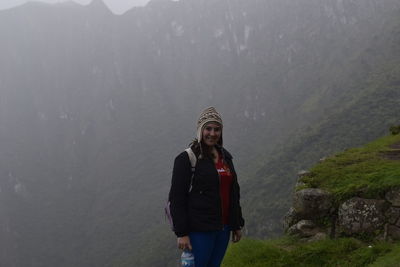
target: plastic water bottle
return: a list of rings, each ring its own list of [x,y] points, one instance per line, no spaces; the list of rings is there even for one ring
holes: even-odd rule
[[[187,250],[185,250],[182,252],[181,259],[181,266],[186,267],[194,267],[194,255],[191,251]]]

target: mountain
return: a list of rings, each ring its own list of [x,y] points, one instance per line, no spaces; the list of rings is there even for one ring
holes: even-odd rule
[[[0,12],[0,92],[0,227],[1,244],[0,266],[158,266],[173,265],[179,252],[175,250],[175,239],[164,220],[162,209],[168,191],[173,159],[194,137],[197,116],[203,108],[213,105],[222,113],[224,124],[224,142],[233,155],[239,174],[248,233],[253,236],[273,236],[280,232],[279,221],[289,206],[287,196],[293,187],[295,174],[301,167],[307,167],[322,154],[381,135],[385,128],[379,126],[396,122],[397,67],[399,51],[398,18],[400,4],[395,0],[298,1],[280,0],[260,1],[218,0],[204,1],[184,0],[176,2],[153,0],[145,8],[133,9],[120,16],[113,15],[101,1],[94,1],[88,6],[70,4],[52,6],[33,3]],[[335,136],[337,142],[326,145]],[[319,149],[308,149],[308,143]]]
[[[375,37],[375,41],[370,43],[370,47],[360,54],[356,61],[361,63],[356,69],[357,71],[364,70],[364,75],[359,79],[350,72],[347,84],[351,90],[344,94],[339,104],[323,118],[316,123],[300,129],[289,138],[284,141],[272,152],[269,160],[255,173],[254,177],[262,177],[261,181],[255,180],[246,184],[245,192],[254,192],[258,194],[247,205],[251,207],[250,213],[254,223],[248,229],[254,234],[261,236],[281,232],[282,228],[279,222],[286,211],[290,200],[285,196],[290,195],[295,182],[296,172],[309,167],[322,158],[332,153],[341,151],[349,147],[363,144],[385,134],[391,125],[398,124],[400,108],[397,101],[400,97],[399,82],[400,72],[399,65],[400,59],[399,46],[400,21],[397,16],[387,22],[388,27]],[[376,52],[371,51],[381,51],[385,55],[386,61],[381,57],[376,58]],[[364,65],[368,59],[372,62],[369,68]],[[258,224],[261,220],[265,224]],[[341,82],[346,81],[344,76]]]

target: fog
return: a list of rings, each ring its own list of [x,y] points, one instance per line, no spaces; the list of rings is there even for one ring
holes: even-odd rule
[[[175,266],[178,255],[175,237],[164,218],[163,207],[169,190],[173,160],[195,137],[197,117],[204,107],[215,106],[222,116],[224,123],[224,145],[233,155],[242,188],[242,199],[248,236],[264,238],[282,235],[280,220],[287,210],[298,170],[317,160],[320,155],[343,147],[334,142],[338,136],[358,135],[345,144],[354,144],[382,135],[382,129],[369,129],[360,134],[359,129],[367,129],[368,120],[384,122],[389,115],[371,104],[356,118],[350,117],[360,111],[350,109],[369,96],[365,82],[373,77],[370,73],[382,73],[381,65],[397,64],[398,50],[395,27],[400,5],[399,0],[268,0],[204,0],[102,1],[76,0],[72,3],[60,1],[21,1],[0,2],[0,190],[0,266],[27,267]],[[345,124],[345,134],[334,132]]]
[[[124,13],[134,7],[142,7],[146,5],[150,0],[4,0],[0,2],[0,10],[8,9],[11,8],[22,5],[29,2],[41,2],[49,4],[59,4],[65,2],[74,2],[83,5],[87,5],[94,1],[103,1],[111,11],[115,14],[120,15]]]

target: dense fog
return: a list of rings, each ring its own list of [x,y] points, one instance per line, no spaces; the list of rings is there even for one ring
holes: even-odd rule
[[[179,0],[153,0],[143,7],[130,8],[134,3],[110,8],[111,1],[88,1],[67,1],[56,4],[29,2],[0,12],[0,265],[9,267],[174,266],[177,254],[175,238],[164,218],[163,207],[169,189],[173,160],[195,137],[197,117],[204,107],[215,106],[224,120],[224,145],[232,152],[243,190],[242,198],[249,236],[265,238],[281,234],[280,220],[288,208],[296,172],[327,151],[334,151],[342,146],[332,144],[301,161],[301,150],[286,146],[303,132],[319,134],[300,143],[306,146],[324,135],[323,145],[334,138],[309,127],[322,124],[329,116],[352,106],[366,91],[363,82],[383,64],[398,58],[399,50],[390,28],[399,14],[399,0]],[[381,135],[386,129],[377,128],[351,140],[348,144],[356,144]],[[389,114],[375,118],[386,127]],[[358,127],[349,119],[348,128],[368,128],[361,117],[364,124]],[[286,160],[283,153],[300,156]]]

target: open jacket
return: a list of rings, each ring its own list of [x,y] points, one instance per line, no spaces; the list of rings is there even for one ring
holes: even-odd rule
[[[175,234],[179,237],[185,236],[194,231],[214,231],[223,229],[222,218],[222,206],[220,194],[220,179],[214,163],[212,159],[206,158],[197,160],[193,181],[192,188],[189,193],[191,177],[192,176],[191,165],[187,152],[183,152],[175,158],[172,177],[172,182],[169,197],[173,226]],[[240,229],[244,226],[240,204],[240,190],[233,164],[231,154],[221,146],[220,150],[223,158],[228,165],[233,175],[233,180],[230,194],[229,225],[232,231]]]

